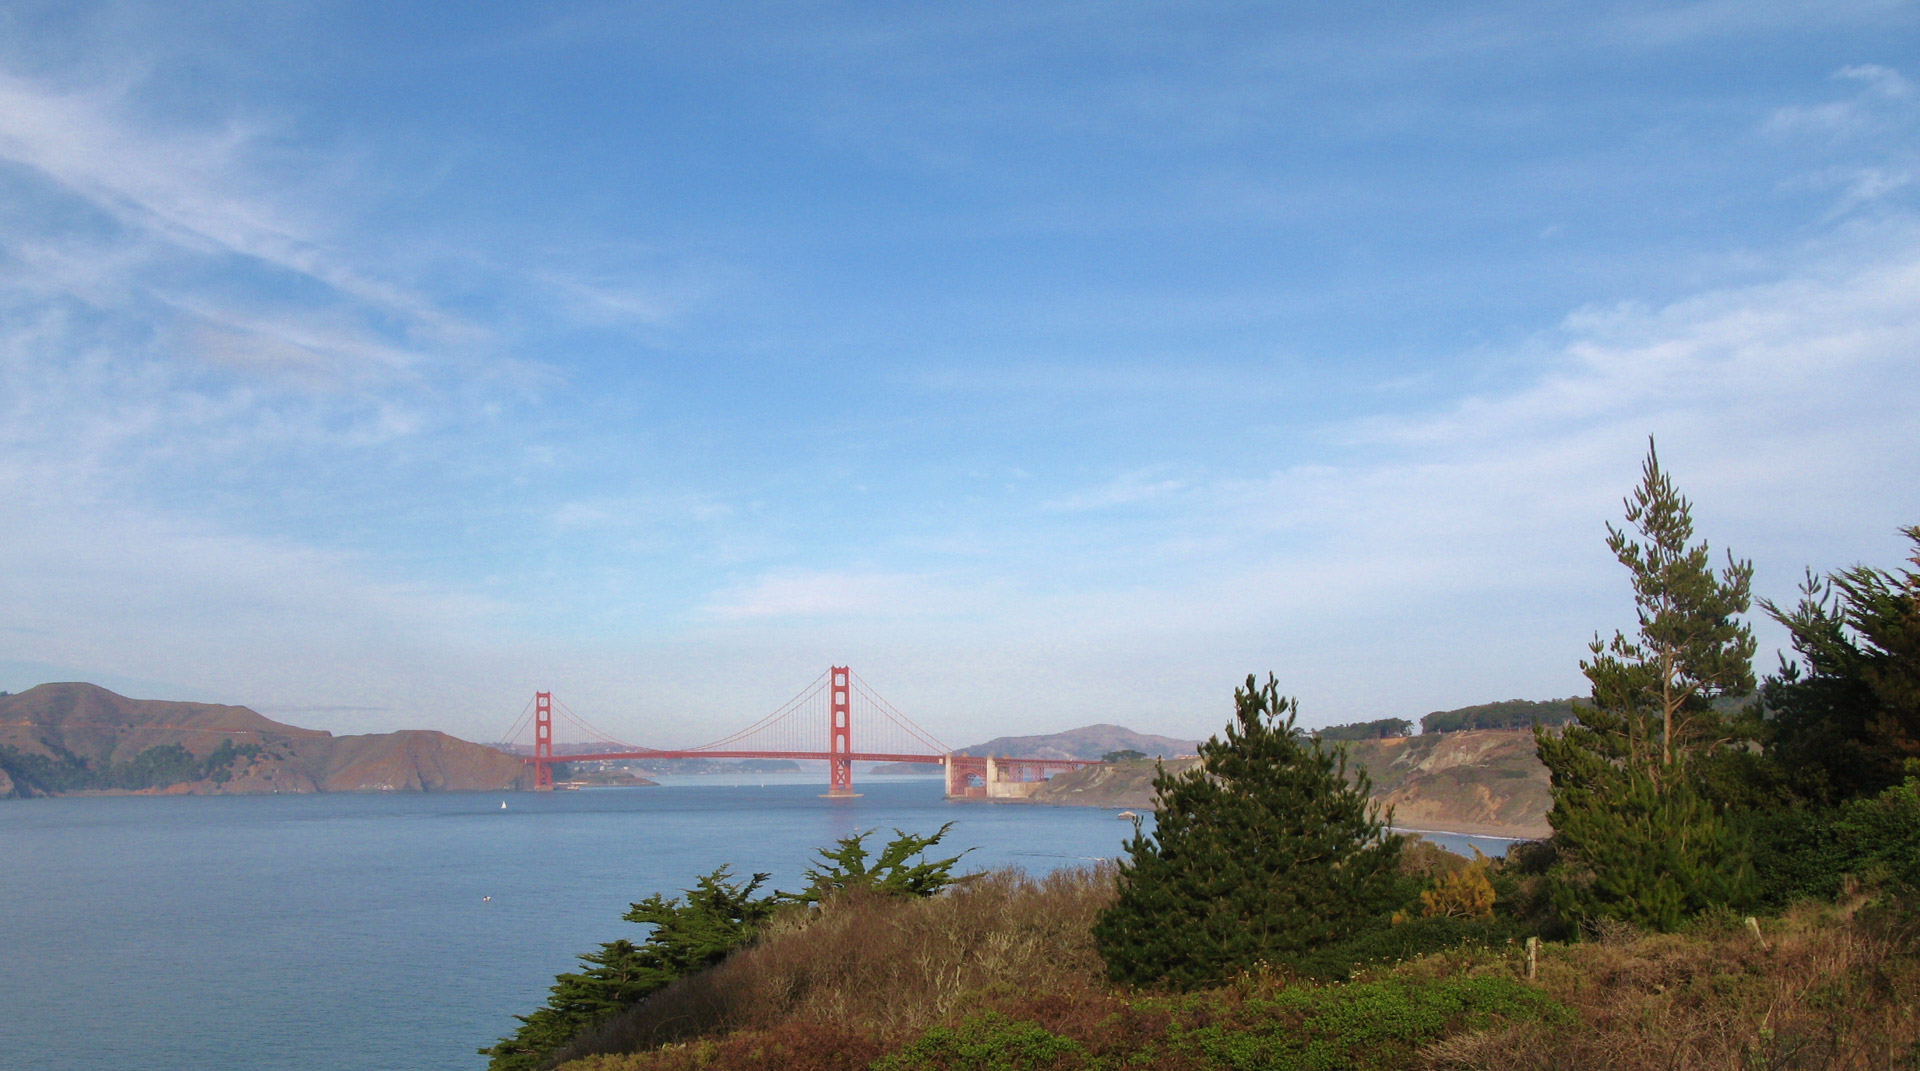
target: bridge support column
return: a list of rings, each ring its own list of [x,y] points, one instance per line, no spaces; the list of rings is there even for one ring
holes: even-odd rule
[[[830,667],[830,699],[831,721],[829,746],[830,788],[826,796],[830,798],[850,798],[856,796],[851,786],[850,669],[844,666]]]
[[[550,692],[538,692],[536,696],[535,710],[534,769],[534,790],[548,792],[553,790],[552,762],[553,757],[552,716],[552,697]]]

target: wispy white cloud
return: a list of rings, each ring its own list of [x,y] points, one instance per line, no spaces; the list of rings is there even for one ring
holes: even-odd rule
[[[1100,510],[1117,506],[1131,506],[1177,494],[1188,486],[1183,479],[1163,478],[1168,468],[1160,466],[1122,474],[1100,487],[1048,500],[1041,505],[1042,510],[1062,512],[1079,512]]]
[[[909,618],[922,620],[952,616],[957,604],[970,601],[924,574],[884,572],[783,570],[745,580],[712,595],[700,615],[715,621]]]
[[[232,120],[214,129],[163,129],[129,115],[127,85],[78,90],[54,89],[0,70],[0,159],[35,171],[134,230],[190,253],[237,255],[314,280],[360,302],[405,318],[414,328],[441,337],[471,340],[478,330],[405,288],[356,270],[327,248],[322,223],[310,214],[291,210],[284,187],[276,197],[268,191],[288,180],[284,171],[265,172],[253,157],[273,132],[264,125]]]
[[[1843,66],[1832,78],[1855,89],[1850,97],[1813,104],[1792,104],[1773,110],[1764,127],[1773,134],[1814,134],[1836,141],[1892,132],[1911,125],[1920,108],[1912,83],[1896,69],[1875,65]]]

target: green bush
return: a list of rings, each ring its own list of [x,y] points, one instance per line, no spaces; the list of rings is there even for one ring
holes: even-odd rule
[[[1910,886],[1920,886],[1920,780],[1912,779],[1872,796],[1825,808],[1777,809],[1752,813],[1747,819],[1754,844],[1754,866],[1763,897],[1771,904],[1784,904],[1803,899],[1832,899],[1841,892],[1848,878],[1888,879]]]
[[[1451,1034],[1519,1021],[1568,1022],[1570,1014],[1543,993],[1506,977],[1457,977],[1422,981],[1394,978],[1352,985],[1263,988],[1218,990],[1184,997],[1136,997],[1118,1019],[1081,1016],[1053,1026],[996,1012],[968,1016],[955,1026],[936,1027],[872,1066],[878,1071],[1144,1071],[1170,1065],[1202,1071],[1383,1071],[1408,1067],[1418,1048]],[[1123,1018],[1132,1028],[1116,1028]]]
[[[1389,964],[1470,945],[1490,947],[1502,946],[1529,935],[1531,929],[1510,919],[1464,919],[1440,916],[1411,919],[1396,925],[1383,925],[1294,961],[1295,969],[1311,977],[1344,980],[1355,967]]]
[[[1265,1000],[1249,1001],[1244,1013],[1262,1020],[1254,1030],[1230,1023],[1209,1025],[1184,1034],[1173,1047],[1202,1055],[1221,1068],[1281,1071],[1331,1071],[1336,1068],[1360,1071],[1406,1067],[1417,1048],[1452,1033],[1485,1028],[1498,1021],[1565,1020],[1569,1014],[1544,993],[1507,978],[1483,977],[1415,981],[1397,978],[1344,986],[1288,988]]]
[[[1052,1071],[1056,1068],[1085,1066],[1086,1049],[1080,1043],[1050,1032],[1035,1022],[1011,1019],[999,1013],[988,1013],[967,1018],[954,1027],[933,1027],[907,1047],[876,1062],[872,1071]]]

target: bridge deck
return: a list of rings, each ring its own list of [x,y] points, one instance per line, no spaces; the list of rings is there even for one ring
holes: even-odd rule
[[[836,759],[869,762],[903,762],[945,765],[947,755],[856,752],[838,755],[825,751],[812,752],[725,750],[657,750],[648,749],[621,752],[555,753],[550,762],[647,759],[724,758],[780,759],[829,761]],[[1069,767],[1101,765],[1100,760],[1005,757],[995,756],[995,762],[1041,764]],[[955,758],[983,762],[985,757],[960,755]],[[526,755],[522,762],[533,763],[535,758]]]

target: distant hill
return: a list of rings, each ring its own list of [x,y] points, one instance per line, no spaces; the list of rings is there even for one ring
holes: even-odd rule
[[[1474,705],[1447,711],[1435,711],[1424,716],[1420,721],[1422,733],[1437,733],[1484,729],[1529,729],[1536,721],[1543,726],[1559,726],[1574,720],[1573,698],[1540,701],[1514,700]]]
[[[1132,750],[1152,758],[1194,754],[1197,742],[1135,732],[1119,725],[1097,724],[1057,733],[1027,736],[1005,736],[956,750],[956,754],[971,756],[1007,756],[1064,759],[1097,759],[1117,751]],[[872,773],[922,773],[939,769],[938,764],[890,763],[873,767]]]
[[[0,696],[0,798],[85,792],[153,792],[219,794],[403,791],[501,790],[530,785],[530,775],[518,759],[434,730],[405,730],[393,733],[344,736],[278,723],[246,707],[132,699],[88,683],[45,684],[16,695]]]
[[[1395,825],[1403,828],[1515,837],[1540,837],[1549,832],[1545,818],[1549,805],[1547,770],[1538,762],[1530,732],[1511,730],[1474,730],[1409,737],[1355,741],[1346,744],[1352,768],[1368,770],[1376,803],[1394,808]],[[1139,760],[1057,774],[1027,802],[1151,810],[1154,804],[1152,785],[1155,763]],[[1194,766],[1198,759],[1170,761],[1166,768],[1179,773]]]

